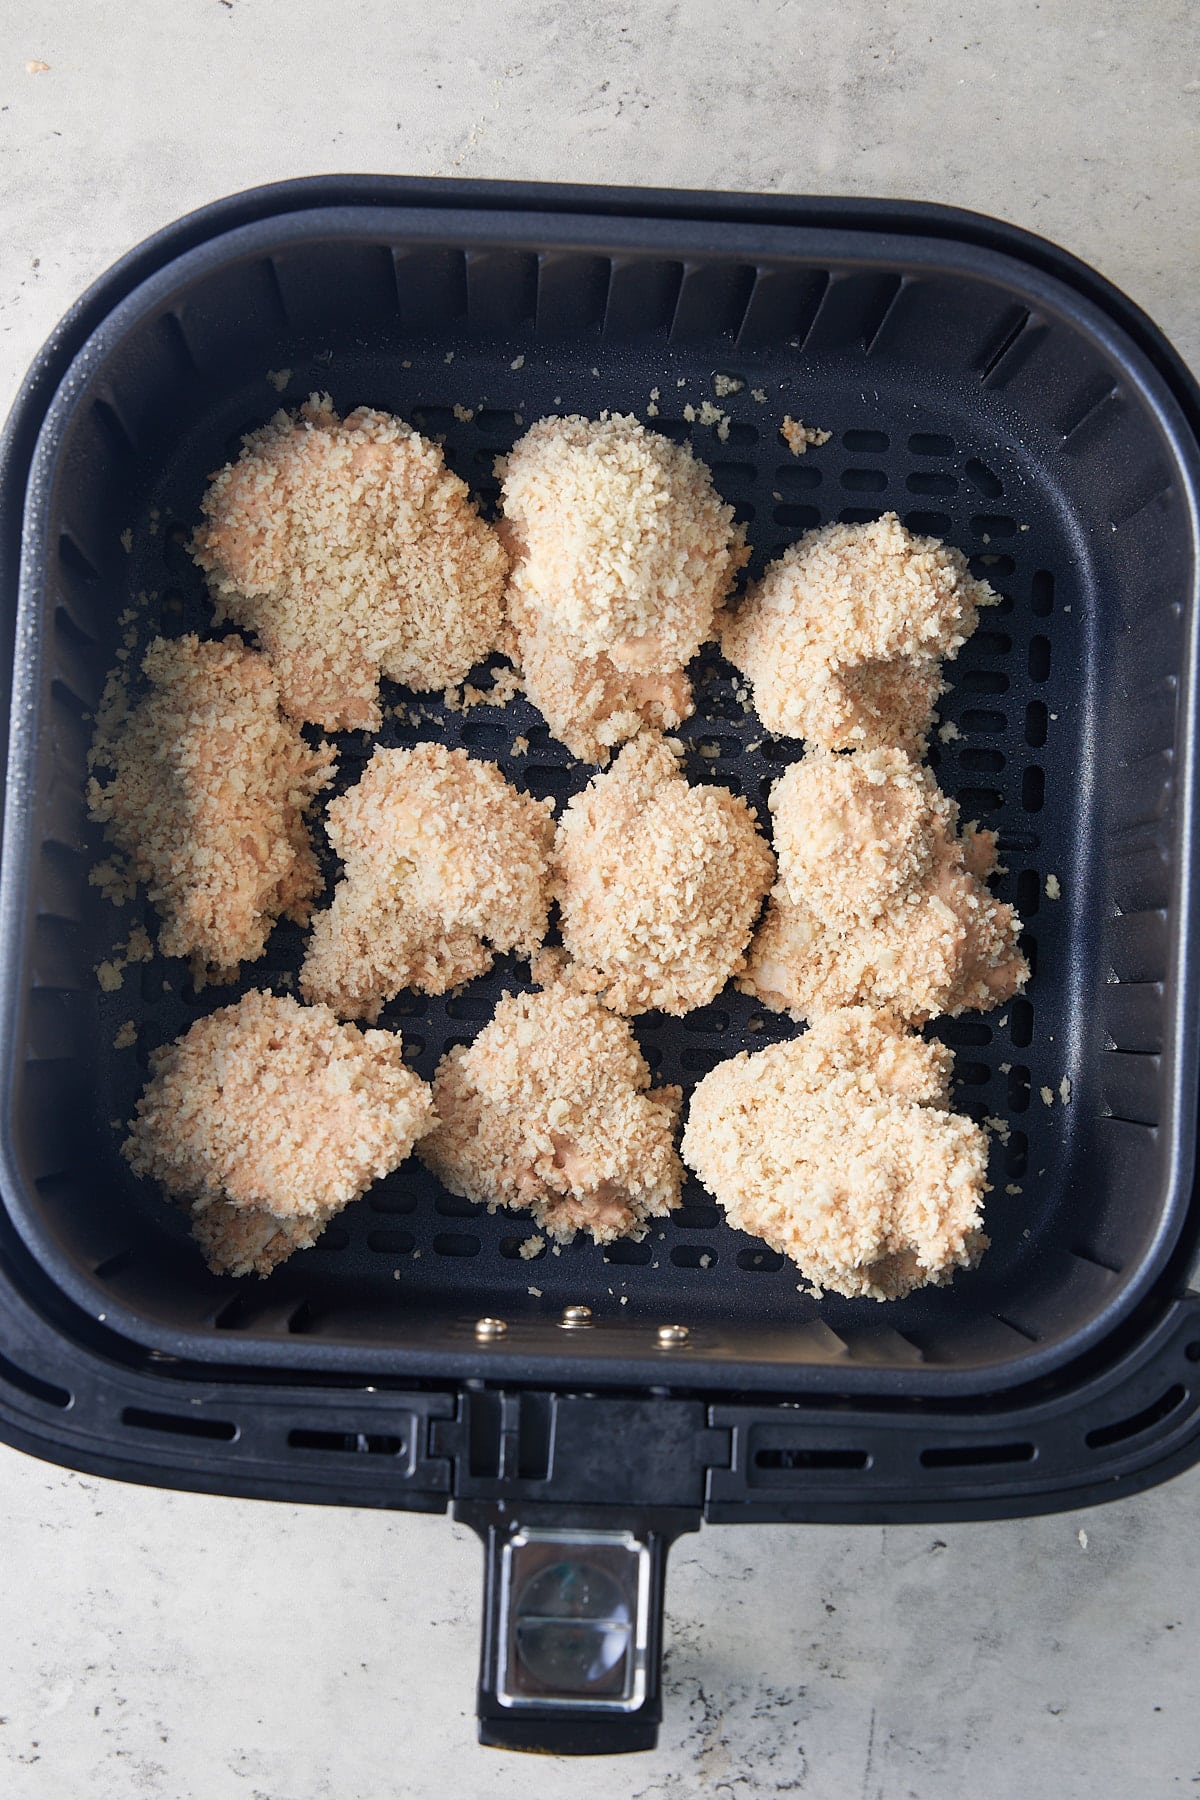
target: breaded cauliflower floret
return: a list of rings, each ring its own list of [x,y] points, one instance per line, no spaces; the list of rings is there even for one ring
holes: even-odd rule
[[[512,787],[493,763],[471,759],[465,751],[426,742],[411,750],[376,749],[359,782],[328,805],[327,836],[346,865],[330,908],[316,917],[300,979],[305,998],[325,1002],[344,1016],[375,1020],[383,1003],[406,987],[437,994],[487,971],[497,950],[531,956],[545,936],[550,899],[548,858],[554,834],[551,799],[535,800]]]
[[[92,760],[114,770],[111,782],[89,781],[88,807],[145,885],[161,920],[157,946],[165,955],[191,957],[197,979],[218,971],[228,979],[239,963],[258,959],[279,916],[306,922],[321,881],[304,816],[332,775],[334,752],[327,744],[311,749],[292,722],[280,714],[277,684],[268,660],[235,638],[203,643],[191,634],[175,640],[154,639],[142,660],[150,691],[124,717],[101,718]]]
[[[683,1172],[673,1142],[682,1093],[676,1086],[650,1090],[650,1072],[627,1023],[590,997],[554,988],[542,993],[505,997],[471,1046],[452,1048],[440,1063],[433,1085],[439,1124],[421,1143],[419,1156],[451,1192],[478,1201],[531,1210],[540,1227],[560,1242],[585,1229],[597,1242],[645,1234],[648,1220],[665,1215],[678,1204]]]
[[[527,690],[558,737],[583,760],[605,762],[612,747],[646,724],[670,728],[693,710],[684,666],[712,633],[714,616],[747,554],[731,508],[715,493],[708,470],[688,449],[645,429],[634,417],[608,414],[593,422],[578,416],[546,418],[535,424],[496,467],[502,478],[503,536],[514,560],[507,598],[513,652],[522,665]]]
[[[643,734],[623,748],[614,765],[568,803],[559,825],[554,858],[554,892],[560,906],[563,944],[578,966],[570,972],[572,984],[594,990],[615,1011],[635,1014],[655,1007],[678,1016],[707,1003],[743,965],[755,919],[774,876],[775,860],[746,802],[721,786],[690,786],[680,770],[680,750],[654,734]]]
[[[267,426],[247,437],[240,460],[215,474],[202,504],[207,521],[196,532],[192,553],[208,578],[218,617],[255,631],[276,668],[284,706],[293,716],[331,728],[379,728],[379,675],[421,690],[440,690],[460,680],[499,643],[507,559],[496,532],[479,517],[465,484],[445,467],[441,450],[393,415],[361,407],[340,421],[328,396],[313,394],[295,416],[281,411]]]
[[[815,1289],[881,1300],[900,1297],[918,1286],[948,1282],[956,1268],[974,1266],[987,1243],[980,1230],[987,1161],[987,1137],[969,1118],[949,1111],[949,1080],[954,1058],[946,1047],[905,1033],[892,1019],[858,1007],[826,1014],[803,1036],[754,1055],[743,1053],[715,1067],[694,1091],[682,1144],[683,1158],[724,1207],[731,1223],[793,1259]]]
[[[955,655],[976,627],[979,608],[997,600],[991,586],[971,575],[964,555],[935,539],[910,535],[893,512],[867,524],[832,524],[806,533],[749,588],[738,609],[723,616],[721,637],[724,654],[753,683],[755,708],[767,729],[831,750],[896,746],[920,753],[937,699],[943,688],[938,662]]]
[[[430,1088],[404,1065],[400,1035],[343,1025],[329,1009],[254,989],[237,1002],[195,1022],[181,1038],[157,1051],[123,1152],[136,1174],[152,1178],[191,1214],[194,1232],[215,1272],[264,1274],[295,1249],[311,1245],[330,1218],[403,1161],[434,1115]]]
[[[995,835],[971,827],[957,836],[958,806],[940,791],[930,771],[897,750],[872,750],[848,756],[813,753],[787,769],[770,794],[780,878],[738,986],[800,1020],[859,1002],[888,1009],[907,1022],[920,1023],[938,1014],[991,1008],[1011,997],[1027,980],[1028,967],[1016,944],[1021,920],[1012,907],[995,899],[983,882],[995,866]]]

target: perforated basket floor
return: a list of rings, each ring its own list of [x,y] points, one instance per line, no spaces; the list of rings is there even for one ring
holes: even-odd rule
[[[33,505],[19,684],[33,708],[13,747],[34,801],[9,815],[7,891],[20,881],[24,914],[7,947],[16,1058],[8,1149],[14,1218],[67,1291],[141,1341],[208,1357],[425,1372],[483,1367],[470,1323],[484,1312],[509,1320],[509,1339],[486,1366],[500,1371],[560,1364],[568,1347],[553,1326],[567,1303],[590,1305],[597,1328],[570,1341],[571,1364],[617,1380],[642,1376],[660,1321],[689,1323],[693,1378],[727,1385],[801,1380],[806,1387],[1003,1385],[1094,1337],[1145,1292],[1179,1231],[1191,1127],[1184,1025],[1186,822],[1177,782],[1189,762],[1193,547],[1170,401],[1132,347],[1106,342],[1086,304],[1004,258],[877,237],[851,254],[836,232],[656,224],[370,209],[306,213],[230,234],[178,260],[107,319],[51,410]],[[80,798],[91,711],[120,640],[117,615],[137,604],[140,635],[209,628],[202,581],[186,551],[207,475],[277,408],[320,388],[344,411],[360,403],[393,409],[445,443],[448,461],[491,506],[494,460],[542,413],[622,409],[695,448],[749,530],[753,575],[808,527],[895,510],[907,525],[960,546],[1003,597],[953,665],[930,760],[964,814],[1000,831],[1000,894],[1019,905],[1033,978],[1025,998],[933,1028],[955,1048],[957,1105],[994,1122],[988,1252],[979,1271],[898,1304],[810,1299],[792,1265],[723,1223],[719,1208],[693,1183],[681,1210],[641,1243],[519,1256],[532,1221],[454,1199],[411,1160],[264,1284],[208,1275],[179,1217],[130,1175],[116,1151],[154,1048],[239,990],[192,991],[178,962],[130,967],[118,992],[100,993],[93,969],[149,910],[112,910],[86,884],[102,845]],[[560,801],[588,781],[525,700],[462,712],[385,686],[385,701],[421,707],[423,721],[339,738],[340,786],[356,779],[373,746],[435,737],[496,760],[516,785]],[[735,697],[731,669],[708,650],[694,668],[698,712],[682,730],[691,780],[722,782],[759,805],[800,744],[773,739]],[[789,1035],[789,1023],[732,991],[682,1021],[648,1015],[633,1024],[656,1078],[690,1086],[720,1059]],[[402,998],[384,1010],[427,1079],[447,1046],[470,1038],[525,970],[506,961],[453,998]],[[293,987],[304,934],[282,927],[240,986]],[[785,413],[832,431],[829,443],[795,459],[778,435]],[[721,431],[684,417],[709,400],[725,415]],[[130,1020],[137,1047],[112,1048]],[[719,398],[718,372],[744,384]]]

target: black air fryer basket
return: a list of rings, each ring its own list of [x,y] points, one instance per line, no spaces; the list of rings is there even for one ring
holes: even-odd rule
[[[1186,1290],[1198,1234],[1192,1191],[1197,1084],[1196,677],[1200,393],[1155,327],[1094,273],[1045,243],[975,216],[913,205],[362,178],[321,179],[251,192],[187,218],[128,256],[74,307],[35,362],[7,428],[0,467],[1,662],[12,683],[0,923],[0,1025],[6,1086],[0,1141],[0,1432],[29,1452],[111,1476],[229,1494],[458,1513],[484,1537],[487,1569],[479,1712],[485,1742],[565,1751],[646,1747],[655,1736],[665,1546],[701,1521],[904,1521],[1005,1516],[1084,1504],[1157,1482],[1200,1456],[1200,1305]],[[1006,1010],[938,1023],[957,1055],[957,1104],[994,1121],[988,1253],[978,1271],[891,1305],[808,1297],[791,1265],[736,1231],[699,1187],[646,1242],[521,1256],[532,1221],[454,1199],[411,1160],[264,1283],[210,1276],[175,1213],[128,1172],[117,1151],[152,1050],[235,990],[192,991],[180,963],[132,964],[116,992],[102,992],[94,970],[149,912],[113,909],[87,879],[103,848],[83,802],[91,717],[134,607],[139,635],[208,627],[201,580],[186,550],[206,479],[272,411],[315,390],[396,411],[445,443],[448,460],[488,501],[495,457],[544,412],[630,410],[695,447],[748,527],[756,571],[807,527],[887,510],[961,547],[1002,596],[953,666],[932,761],[964,813],[1000,831],[1003,893],[1021,909],[1033,982]],[[798,745],[774,740],[736,701],[730,668],[706,652],[685,739],[693,778],[722,781],[757,804]],[[520,787],[562,798],[587,780],[523,700],[386,726],[385,743],[436,735],[496,760]],[[634,1025],[656,1078],[690,1085],[721,1058],[786,1037],[791,1025],[731,991],[679,1022],[649,1014]],[[505,962],[455,997],[402,999],[385,1010],[424,1077],[528,971]],[[301,934],[281,927],[243,985],[286,985],[299,964]],[[833,435],[796,459],[777,434],[785,413]],[[355,780],[371,743],[343,734],[340,781]]]

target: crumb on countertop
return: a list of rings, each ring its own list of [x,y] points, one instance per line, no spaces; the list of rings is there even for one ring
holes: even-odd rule
[[[1062,1104],[1066,1104],[1070,1103],[1072,1096],[1072,1083],[1069,1077],[1064,1075],[1061,1080],[1059,1086],[1059,1097]]]
[[[1053,901],[1060,900],[1062,893],[1061,885],[1057,875],[1052,872],[1046,875],[1045,884],[1045,893],[1047,898]]]
[[[713,385],[714,391],[718,398],[722,398],[737,394],[744,389],[745,383],[743,379],[719,372],[713,375]]]
[[[1042,1101],[1048,1107],[1053,1107],[1055,1096],[1052,1088],[1044,1085],[1039,1090]]]
[[[137,1042],[138,1030],[136,1023],[132,1020],[127,1020],[119,1029],[113,1039],[113,1048],[119,1050],[130,1048]]]

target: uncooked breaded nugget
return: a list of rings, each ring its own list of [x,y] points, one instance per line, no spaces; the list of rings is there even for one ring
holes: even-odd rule
[[[741,1053],[708,1073],[693,1093],[682,1144],[683,1158],[723,1206],[732,1225],[757,1237],[795,1262],[815,1289],[880,1300],[899,1297],[920,1285],[945,1283],[957,1268],[973,1266],[987,1243],[980,1230],[986,1185],[987,1139],[980,1126],[948,1109],[952,1052],[904,1032],[892,1019],[861,1007],[826,1014],[803,1036],[753,1055]]]
[[[807,533],[753,583],[737,609],[723,616],[721,638],[724,653],[753,683],[755,709],[767,729],[832,750],[892,745],[918,752],[923,745],[942,685],[938,661],[954,655],[975,629],[979,609],[997,598],[987,583],[972,577],[964,555],[933,538],[912,536],[891,512],[867,524],[832,524]]]
[[[329,804],[327,835],[346,866],[330,908],[317,916],[300,977],[305,998],[326,1002],[343,1016],[375,1020],[383,1003],[406,987],[437,994],[487,971],[497,950],[531,956],[545,936],[550,899],[548,856],[555,836],[551,799],[535,800],[512,787],[493,763],[471,759],[465,751],[426,742],[411,750],[376,749],[359,782]]]
[[[683,667],[712,633],[714,615],[747,553],[731,508],[715,493],[708,470],[688,449],[646,429],[634,417],[604,415],[598,420],[550,417],[536,423],[496,467],[503,478],[501,531],[514,560],[507,598],[511,651],[522,666],[527,690],[555,734],[577,755],[598,763],[642,725],[672,727],[692,712],[691,691]]]
[[[571,982],[595,991],[615,1011],[635,1014],[655,1007],[678,1016],[709,1002],[743,965],[753,926],[774,875],[774,858],[746,802],[720,786],[690,786],[680,770],[681,751],[656,734],[644,733],[623,748],[614,765],[568,803],[559,825],[554,858],[555,895],[560,904],[563,944],[576,963]]]
[[[154,639],[141,663],[151,689],[125,716],[100,720],[93,760],[115,771],[107,785],[93,778],[88,785],[89,809],[144,883],[162,922],[157,943],[163,954],[192,958],[197,978],[258,959],[279,916],[305,922],[321,883],[304,816],[332,775],[334,752],[327,744],[311,749],[292,722],[281,716],[276,680],[268,660],[234,637],[203,643],[191,634],[175,640]]]
[[[708,470],[687,448],[645,428],[632,416],[613,415],[591,420],[576,416],[538,420],[502,462],[502,503],[507,532],[516,549],[509,594],[510,614],[520,623],[529,609],[540,615],[585,656],[607,654],[616,668],[632,673],[667,672],[683,666],[709,636],[715,612],[743,558],[731,508],[715,493]]]
[[[404,1065],[400,1035],[341,1024],[331,1010],[254,989],[239,1001],[195,1022],[181,1038],[157,1051],[123,1152],[136,1174],[152,1178],[188,1211],[212,1267],[222,1273],[266,1272],[294,1248],[308,1247],[331,1217],[401,1163],[432,1119],[431,1089]]]
[[[583,1229],[597,1242],[644,1234],[649,1219],[665,1215],[678,1204],[683,1172],[673,1144],[682,1091],[673,1086],[650,1091],[650,1072],[626,1021],[603,1008],[593,997],[553,988],[533,995],[506,996],[472,1044],[453,1048],[441,1061],[433,1085],[439,1124],[421,1143],[419,1156],[453,1193],[475,1200],[528,1210],[549,1235],[564,1242]]]
[[[265,428],[248,436],[240,460],[215,474],[202,504],[207,521],[197,531],[192,552],[208,578],[218,616],[255,631],[277,670],[283,704],[293,716],[331,729],[379,727],[379,675],[422,690],[439,690],[458,682],[499,643],[507,559],[495,530],[480,518],[464,483],[445,467],[441,450],[395,416],[361,407],[340,422],[328,396],[313,395],[295,416],[281,411]]]
[[[813,753],[791,766],[775,785],[770,798],[780,877],[738,986],[800,1020],[856,1003],[888,1008],[905,1021],[918,1024],[938,1014],[990,1008],[1010,998],[1026,981],[1029,968],[1018,948],[1019,916],[989,892],[982,879],[995,868],[995,836],[971,827],[957,835],[958,808],[938,787],[931,773],[899,750],[872,750],[849,756]]]

